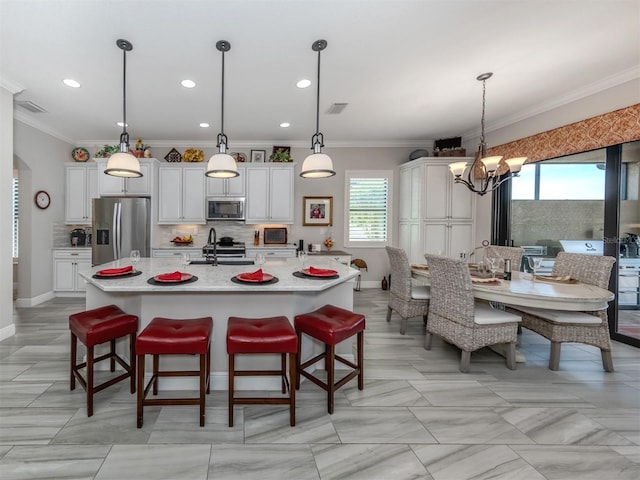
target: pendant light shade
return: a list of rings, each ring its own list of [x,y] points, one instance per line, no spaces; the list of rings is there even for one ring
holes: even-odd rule
[[[230,155],[226,153],[227,147],[227,138],[224,132],[224,89],[225,69],[224,56],[225,52],[229,51],[231,47],[229,41],[221,40],[216,43],[216,49],[222,53],[222,71],[221,94],[221,133],[218,134],[217,141],[217,145],[219,152],[210,157],[205,174],[206,176],[216,178],[232,178],[239,175],[235,159]]]
[[[319,114],[320,92],[320,67],[321,51],[325,49],[327,45],[326,40],[318,40],[312,44],[312,50],[318,52],[317,77],[316,116],[316,132],[311,139],[313,153],[305,158],[301,168],[300,176],[304,178],[326,178],[336,175],[331,158],[326,154],[322,153],[321,149],[324,147],[323,139],[323,135],[319,130]]]
[[[123,131],[120,136],[120,152],[110,156],[104,173],[112,176],[133,178],[142,176],[140,164],[137,158],[129,152],[129,135],[127,131],[126,112],[126,56],[127,52],[132,50],[132,45],[129,41],[122,39],[118,39],[116,43],[119,48],[123,51]]]

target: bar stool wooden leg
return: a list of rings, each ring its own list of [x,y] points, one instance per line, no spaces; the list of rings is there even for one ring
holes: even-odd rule
[[[363,357],[364,349],[364,332],[362,331],[357,334],[357,364],[359,373],[358,374],[358,389],[363,391],[364,385],[364,367],[363,369],[364,361]]]
[[[110,362],[110,370],[111,372],[115,372],[115,360],[114,356],[116,352],[115,348],[116,346],[116,342],[113,338],[110,342],[110,352],[112,356],[111,355]]]
[[[87,373],[87,414],[89,417],[93,415],[93,407],[94,385],[94,347],[87,347],[87,359],[86,363]]]
[[[71,343],[70,350],[71,354],[70,363],[70,390],[75,390],[76,384],[76,380],[74,371],[76,367],[77,357],[77,336],[71,332]]]
[[[328,413],[333,415],[334,409],[334,404],[335,382],[335,345],[326,345],[325,365],[327,372],[327,378],[328,406]]]
[[[298,359],[297,354],[293,353],[289,353],[289,376],[291,384],[289,385],[290,403],[290,426],[295,426],[296,418],[295,411],[296,389],[293,384],[297,375],[297,370],[296,368]]]
[[[206,365],[208,359],[206,354],[200,354],[200,378],[199,376],[200,384],[200,422],[200,426],[204,428],[205,422],[205,392],[207,388],[206,385],[206,380],[205,378],[207,370]]]
[[[145,367],[145,355],[137,355],[137,362],[138,366],[137,377],[137,428],[141,428],[143,425],[143,401],[145,397],[145,387],[144,383]]]
[[[136,391],[136,363],[135,344],[135,340],[136,334],[132,332],[129,337],[130,347],[130,354],[129,352],[131,374],[130,377],[130,393],[134,394]]]
[[[235,382],[234,381],[235,364],[234,360],[235,356],[234,354],[229,354],[229,358],[228,391],[228,398],[229,414],[228,412],[229,420],[229,427],[233,427],[234,401]]]

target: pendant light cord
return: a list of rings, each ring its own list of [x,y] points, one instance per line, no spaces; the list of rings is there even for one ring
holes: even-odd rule
[[[221,133],[224,137],[224,99],[225,77],[225,52],[226,51],[222,50],[222,67],[221,76],[222,74],[221,89]]]
[[[123,49],[123,134],[128,136],[126,128],[127,128],[126,115],[126,65],[127,67],[126,58],[126,50]]]
[[[321,51],[322,50],[318,49],[317,72],[317,90],[316,107],[317,105],[316,112],[316,135],[320,134],[319,129],[319,114],[320,92],[320,79],[321,57]]]

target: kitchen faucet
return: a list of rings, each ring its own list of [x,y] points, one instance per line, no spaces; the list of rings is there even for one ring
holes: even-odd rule
[[[207,243],[213,246],[213,266],[217,266],[217,234],[215,228],[211,227],[209,231]]]

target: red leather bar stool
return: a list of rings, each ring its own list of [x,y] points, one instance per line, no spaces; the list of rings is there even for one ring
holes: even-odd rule
[[[251,318],[229,317],[228,321],[226,342],[229,359],[229,427],[233,427],[233,415],[234,405],[249,404],[288,404],[290,411],[290,425],[295,427],[295,389],[286,378],[286,355],[289,354],[289,377],[292,385],[296,377],[296,354],[298,350],[298,339],[294,330],[286,315],[266,318]],[[276,397],[235,397],[235,376],[280,376],[282,383],[282,394],[289,390],[289,397],[280,398]],[[277,370],[236,370],[234,357],[239,354],[281,354],[281,368]]]
[[[156,317],[148,324],[138,336],[136,342],[136,352],[138,361],[137,428],[141,428],[143,424],[143,406],[162,405],[199,405],[200,409],[199,415],[201,428],[205,423],[205,393],[210,393],[210,356],[213,321],[212,317],[205,317],[194,319],[173,319]],[[199,396],[184,398],[146,398],[152,386],[154,396],[158,394],[158,377],[188,377],[190,376],[199,377]],[[161,371],[159,367],[159,355],[181,355],[199,355],[199,370]],[[145,363],[145,355],[153,355],[153,370],[152,377],[144,387]]]
[[[296,388],[300,387],[300,375],[302,375],[328,392],[328,413],[332,414],[334,410],[334,392],[353,378],[358,376],[358,389],[362,391],[364,386],[363,365],[363,336],[365,328],[365,316],[331,305],[326,305],[314,311],[295,316],[294,324],[298,339],[298,359],[296,383]],[[301,350],[303,333],[325,344],[324,352],[302,363],[302,354]],[[357,359],[355,364],[335,353],[335,345],[357,334]],[[326,383],[304,369],[324,359],[327,373],[327,379]],[[335,382],[335,360],[354,369],[339,381]]]
[[[120,381],[130,378],[130,392],[135,394],[135,381],[136,359],[134,350],[135,338],[138,327],[138,317],[124,312],[114,304],[94,309],[73,314],[69,316],[69,325],[71,337],[70,376],[70,390],[74,390],[76,386],[76,378],[87,393],[87,416],[93,416],[93,398],[94,394]],[[94,364],[105,359],[110,359],[110,371],[114,373],[116,361],[126,371],[122,374],[98,385],[94,385]],[[130,351],[130,366],[115,352],[116,339],[129,335]],[[86,362],[77,363],[77,346],[78,338],[86,347]],[[105,342],[110,342],[110,351],[94,359],[94,347]],[[86,380],[81,374],[79,370],[86,367]]]

